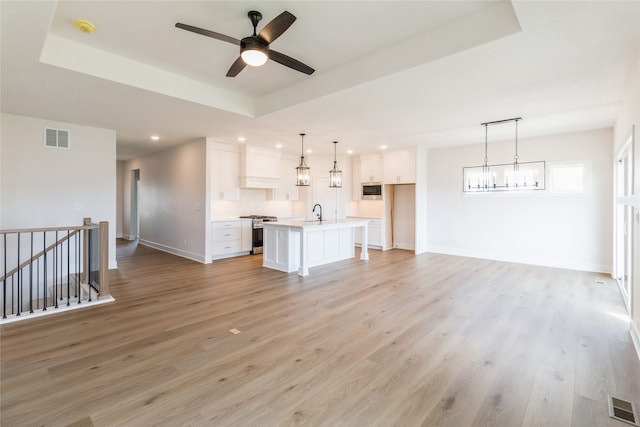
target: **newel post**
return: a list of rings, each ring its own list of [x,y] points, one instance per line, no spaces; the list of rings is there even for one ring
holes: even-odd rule
[[[99,268],[99,298],[109,296],[109,273],[108,269],[109,265],[109,224],[106,220],[99,223],[100,229],[100,240],[99,244],[100,248],[99,253],[100,253]]]
[[[87,271],[89,263],[89,236],[90,230],[87,228],[82,229],[83,252],[83,257],[82,270],[80,276],[81,283],[88,283],[88,271]],[[91,226],[91,218],[83,218],[83,226]]]

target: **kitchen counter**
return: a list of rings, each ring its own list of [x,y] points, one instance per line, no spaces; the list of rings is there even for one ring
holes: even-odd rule
[[[288,273],[297,271],[299,276],[305,276],[309,274],[309,268],[355,257],[355,229],[361,227],[363,236],[367,235],[368,220],[344,219],[342,220],[318,221],[281,221],[264,223],[264,235],[263,266]],[[361,260],[368,260],[367,241],[366,236],[362,243]]]

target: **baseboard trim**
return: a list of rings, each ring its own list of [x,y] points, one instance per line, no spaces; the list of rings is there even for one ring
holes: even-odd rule
[[[458,249],[435,247],[429,247],[426,252],[433,253],[483,259],[532,265],[572,270],[592,272],[598,273],[611,274],[612,269],[611,265],[585,263],[563,262],[556,259],[533,259],[525,257],[504,256],[503,254],[498,254],[480,253],[472,251],[467,251]]]
[[[175,248],[154,242],[142,239],[138,239],[139,244],[178,256],[192,260],[198,262],[205,264],[207,263],[205,257],[202,255]]]

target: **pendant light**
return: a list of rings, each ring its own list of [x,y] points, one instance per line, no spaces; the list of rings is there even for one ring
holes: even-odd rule
[[[310,168],[306,164],[304,158],[304,138],[305,134],[301,132],[302,147],[300,163],[298,167],[296,167],[296,186],[310,186]]]
[[[338,141],[334,141],[334,158],[333,169],[329,171],[330,182],[329,187],[332,188],[342,188],[342,172],[337,168],[336,151]]]

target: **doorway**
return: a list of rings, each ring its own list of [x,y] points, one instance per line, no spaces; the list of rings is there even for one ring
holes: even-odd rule
[[[131,202],[130,217],[130,225],[129,240],[137,240],[139,237],[140,220],[139,207],[139,192],[140,170],[136,169],[131,171],[131,190],[130,188],[131,195],[130,204]]]
[[[416,188],[415,184],[388,184],[384,186],[385,188],[385,218],[386,227],[384,248],[404,249],[414,251],[416,248]]]
[[[392,247],[398,249],[415,250],[415,184],[397,184],[392,186],[393,193],[391,198],[393,207],[391,212],[392,224]]]
[[[634,208],[632,204],[633,186],[633,131],[619,153],[615,167],[615,237],[614,260],[614,277],[618,283],[627,309],[630,313],[631,290],[633,281],[633,256]]]

